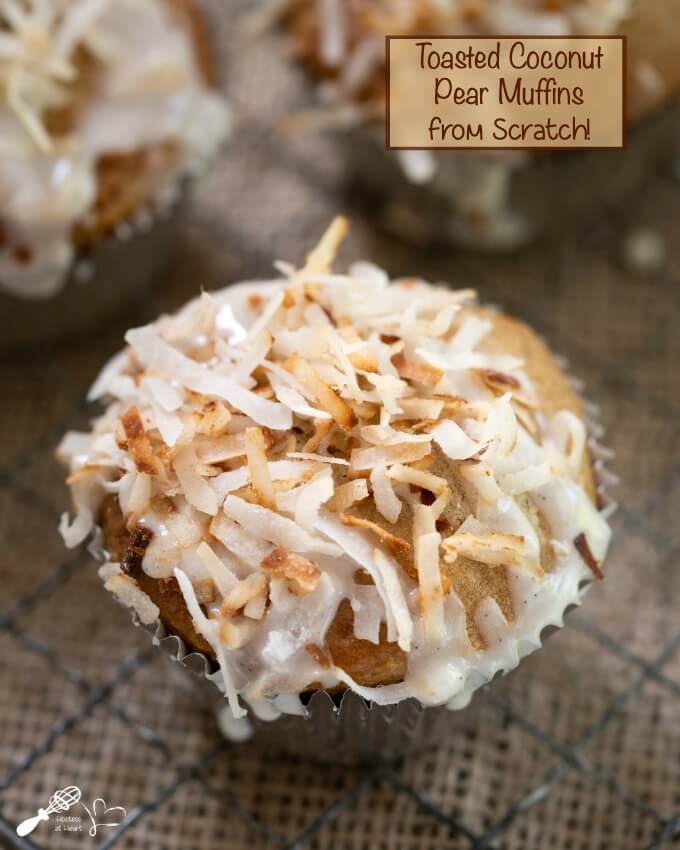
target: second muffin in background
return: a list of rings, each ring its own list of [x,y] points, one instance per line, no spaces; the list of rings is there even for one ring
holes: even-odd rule
[[[124,0],[95,4],[81,0],[49,0],[21,9],[6,5],[0,13],[0,30],[7,48],[0,57],[0,304],[3,319],[3,341],[16,336],[30,340],[60,329],[60,316],[68,329],[78,320],[84,325],[97,306],[111,306],[133,286],[140,290],[145,272],[152,272],[164,255],[157,220],[169,213],[184,191],[185,179],[207,164],[226,138],[229,124],[228,107],[216,87],[216,59],[208,43],[208,26],[197,0]]]

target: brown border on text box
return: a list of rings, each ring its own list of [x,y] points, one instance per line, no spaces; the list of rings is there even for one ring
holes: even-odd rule
[[[572,36],[550,35],[477,35],[471,36],[419,34],[415,35],[385,35],[385,75],[386,83],[385,146],[386,150],[426,150],[437,151],[452,150],[461,151],[500,150],[514,151],[521,150],[529,151],[566,152],[574,150],[621,150],[627,147],[628,133],[627,73],[628,57],[628,37],[624,35],[584,35]],[[407,40],[425,39],[430,40],[453,40],[466,41],[498,39],[533,40],[566,40],[618,40],[622,42],[622,145],[604,146],[581,145],[552,147],[546,146],[439,146],[416,147],[410,146],[391,146],[390,140],[390,43],[392,39]]]

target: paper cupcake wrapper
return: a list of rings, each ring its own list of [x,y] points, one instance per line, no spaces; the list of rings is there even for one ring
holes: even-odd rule
[[[169,633],[163,624],[159,621],[144,628],[151,633],[153,641],[176,663],[172,665],[184,687],[191,690],[192,697],[216,712],[219,725],[227,738],[236,741],[252,738],[270,752],[289,754],[319,762],[352,763],[380,760],[390,761],[436,744],[453,731],[463,731],[478,713],[485,699],[499,696],[513,671],[497,675],[488,683],[477,689],[467,707],[454,710],[443,707],[426,707],[412,698],[391,706],[380,706],[370,703],[354,692],[348,690],[338,698],[322,690],[313,693],[306,704],[304,716],[285,714],[274,720],[261,720],[251,710],[247,719],[236,722],[231,715],[224,696],[218,686],[219,674],[210,660],[204,654],[190,650],[178,636]],[[617,504],[610,492],[619,480],[606,466],[614,454],[603,442],[605,431],[599,420],[599,408],[582,397],[582,381],[569,373],[567,359],[557,355],[557,360],[584,404],[588,434],[588,445],[591,455],[600,509],[609,517],[616,509]],[[559,628],[548,624],[541,632],[541,643]]]

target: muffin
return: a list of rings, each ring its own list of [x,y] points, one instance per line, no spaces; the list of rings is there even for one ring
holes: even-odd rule
[[[350,0],[346,3],[291,0],[283,5],[283,19],[293,55],[304,67],[317,88],[318,102],[316,109],[288,123],[289,128],[325,127],[336,130],[358,185],[372,187],[377,195],[385,196],[384,222],[410,238],[454,239],[468,245],[509,249],[529,239],[539,229],[562,229],[569,216],[581,216],[589,199],[601,206],[635,185],[670,134],[661,127],[651,151],[648,139],[634,140],[634,154],[616,159],[607,152],[532,154],[521,151],[384,151],[385,82],[384,35],[602,35],[625,34],[628,38],[628,119],[637,122],[662,108],[680,89],[680,65],[677,61],[678,31],[674,23],[677,9],[671,0],[600,0],[524,0],[441,2],[434,0],[407,0],[397,3]],[[629,176],[622,180],[620,163],[627,160]]]
[[[543,628],[560,625],[566,608],[579,603],[587,584],[599,578],[611,533],[599,502],[581,401],[541,339],[525,323],[479,305],[473,290],[454,291],[412,278],[391,281],[383,270],[363,261],[340,275],[330,267],[347,224],[336,218],[301,270],[280,262],[277,280],[241,283],[196,299],[177,313],[127,333],[128,347],[109,361],[88,396],[109,402],[88,433],[67,433],[57,452],[67,466],[75,517],[62,516],[61,531],[67,546],[76,547],[99,529],[106,562],[99,570],[106,587],[146,625],[157,624],[208,659],[236,719],[252,708],[259,718],[302,713],[312,693],[353,691],[375,707],[416,699],[424,706],[464,707],[476,689],[540,646]]]
[[[11,307],[23,313],[34,325],[44,311],[54,323],[54,299],[68,287],[76,288],[67,307],[108,298],[100,295],[96,278],[99,248],[108,249],[109,285],[125,290],[126,276],[119,273],[126,252],[105,247],[111,236],[134,245],[130,276],[139,285],[138,268],[155,265],[162,254],[158,240],[149,240],[150,259],[137,249],[138,236],[152,232],[156,218],[176,202],[184,180],[215,154],[227,134],[229,117],[226,105],[216,87],[216,63],[209,47],[205,23],[196,0],[118,0],[94,5],[86,0],[31,1],[19,10],[10,5],[0,10],[0,33],[6,48],[0,57],[0,294],[7,325]],[[89,281],[85,300],[78,282]]]

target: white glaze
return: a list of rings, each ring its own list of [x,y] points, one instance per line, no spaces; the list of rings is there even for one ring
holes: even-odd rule
[[[297,551],[310,554],[322,574],[314,590],[301,598],[290,592],[282,579],[271,580],[269,608],[263,618],[248,625],[248,641],[238,649],[221,646],[233,690],[263,718],[299,710],[299,701],[290,698],[314,681],[329,689],[343,682],[367,698],[386,705],[413,696],[425,704],[447,704],[456,709],[466,705],[475,689],[501,671],[511,670],[522,657],[539,646],[544,627],[561,624],[565,609],[580,602],[584,585],[593,576],[574,546],[576,536],[583,533],[597,562],[604,560],[610,536],[608,525],[575,479],[578,467],[564,447],[579,444],[580,421],[560,414],[552,420],[537,416],[542,442],[537,444],[516,420],[506,397],[497,399],[466,369],[454,368],[445,377],[449,393],[466,395],[488,412],[486,420],[458,419],[471,440],[493,440],[483,459],[496,481],[497,496],[471,499],[476,515],[465,522],[466,532],[520,535],[526,566],[508,567],[516,619],[507,623],[494,600],[488,599],[474,614],[487,646],[477,650],[467,636],[463,606],[452,592],[444,597],[444,632],[440,639],[426,638],[420,613],[417,584],[398,567],[394,568],[411,617],[407,675],[402,683],[376,688],[360,687],[340,668],[322,665],[306,648],[311,643],[323,648],[326,632],[342,599],[349,599],[354,609],[382,604],[386,591],[374,553],[377,547],[391,564],[393,559],[371,534],[346,527],[324,506]],[[384,275],[373,267],[358,266],[353,276],[318,274],[309,276],[325,289],[325,306],[337,315],[353,315],[356,328],[367,334],[365,318],[378,309],[403,329],[409,322],[420,350],[437,349],[439,358],[447,356],[445,343],[427,337],[427,329],[448,305],[458,306],[459,295],[418,283],[409,287],[387,283]],[[228,312],[229,322],[217,324],[247,349],[249,335],[266,314],[275,339],[283,312],[267,308],[280,303],[283,281],[240,284],[189,303],[176,317],[162,319],[155,328],[182,348],[182,339],[197,341],[196,330]],[[178,566],[195,583],[207,577],[196,548],[212,519],[177,496],[174,528],[151,508],[140,519],[155,532],[142,564],[149,575],[170,577]],[[111,478],[113,468],[136,475],[129,454],[112,456],[101,436],[117,428],[118,417],[133,403],[141,406],[146,427],[153,427],[153,413],[134,383],[124,379],[125,359],[119,358],[106,368],[97,388],[119,397],[95,425],[93,438],[68,438],[61,451],[74,470],[89,462],[102,467],[91,474]],[[282,533],[266,522],[265,509],[258,508],[264,519],[236,536],[210,545],[239,579],[249,575]],[[527,484],[527,493],[548,524],[557,554],[553,570],[539,574],[539,538],[516,498],[501,491],[505,481],[541,464],[550,466],[550,480],[536,487]],[[469,319],[456,331],[453,358],[483,339],[482,329]],[[285,494],[276,504],[283,516],[294,516],[296,500]],[[353,583],[357,568],[368,570],[376,585],[370,589]],[[230,345],[212,367],[226,374],[235,351]],[[525,394],[533,392],[527,376],[518,365],[511,370]],[[398,632],[387,607],[382,608],[390,640],[397,640]],[[258,317],[247,297],[254,292],[265,301]],[[182,395],[182,378],[178,373],[163,376]],[[236,718],[244,711],[232,692],[230,703]],[[407,501],[413,498],[402,484],[394,491]],[[82,535],[82,523],[77,535],[66,533],[72,546]],[[127,337],[140,343],[146,337],[135,332]],[[242,501],[230,495],[228,503],[238,508]],[[208,608],[216,616],[221,598]],[[137,357],[144,362],[146,349],[137,349]],[[294,281],[301,285],[305,279],[304,271]],[[476,352],[475,365],[487,355]],[[162,362],[154,360],[156,371],[162,371]],[[341,393],[351,395],[350,384]]]

